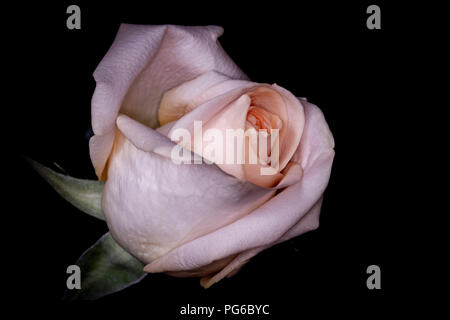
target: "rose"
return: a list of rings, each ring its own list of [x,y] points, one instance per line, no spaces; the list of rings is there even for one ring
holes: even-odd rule
[[[205,288],[236,271],[251,258],[264,249],[318,227],[318,220],[324,191],[328,183],[334,152],[333,138],[320,109],[303,99],[298,99],[280,86],[252,83],[224,52],[217,40],[223,30],[218,27],[197,27],[121,25],[114,43],[95,71],[94,76],[97,84],[92,101],[92,124],[95,135],[90,139],[90,155],[98,177],[106,182],[102,198],[102,207],[112,236],[125,249],[147,265],[144,270],[148,272],[164,272],[177,276],[202,276],[201,283]],[[178,127],[193,132],[193,122],[201,120],[204,127],[217,130],[254,128],[259,129],[279,129],[279,157],[275,174],[262,175],[260,169],[271,165],[258,155],[258,163],[175,164],[170,157],[176,143],[169,139]],[[205,136],[201,136],[195,142],[209,143]],[[246,145],[246,158],[253,150]]]

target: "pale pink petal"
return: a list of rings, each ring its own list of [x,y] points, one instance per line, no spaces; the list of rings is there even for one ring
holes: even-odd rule
[[[301,142],[300,149],[305,148],[306,152],[300,152],[297,161],[303,165],[303,177],[301,181],[286,188],[269,201],[258,208],[248,215],[233,223],[214,232],[187,243],[175,249],[166,255],[161,257],[145,267],[146,272],[157,272],[187,270],[201,267],[221,258],[259,247],[270,246],[274,244],[294,227],[305,217],[309,217],[308,213],[313,209],[321,198],[328,183],[334,152],[333,148],[334,144],[332,138],[322,114],[318,108],[311,104],[305,104],[305,127]],[[307,223],[294,232],[311,229],[317,227],[317,219],[307,218]]]
[[[229,80],[219,84],[221,93],[197,106],[190,112],[181,117],[174,125],[169,132],[169,138],[175,129],[186,129],[193,134],[194,130],[194,121],[201,121],[205,124],[216,116],[231,103],[239,98],[253,88],[257,88],[258,84],[249,81]]]
[[[280,167],[284,168],[291,159],[298,147],[304,130],[305,122],[305,113],[303,103],[287,90],[275,84],[273,86],[282,97],[285,103],[286,109],[286,117],[289,120],[282,124],[285,126],[280,134],[280,139],[281,143],[280,150]]]
[[[106,180],[106,175],[105,166],[111,150],[113,145],[114,139],[115,131],[105,133],[104,135],[95,135],[91,137],[89,141],[90,157],[95,169],[97,175],[100,180]]]
[[[248,95],[244,94],[225,108],[221,110],[218,114],[209,120],[203,127],[205,131],[210,130],[218,130],[223,138],[226,138],[226,130],[236,130],[243,129],[245,125],[247,111],[250,106],[251,100]],[[236,158],[239,151],[244,156],[244,144],[242,144],[242,150],[238,150],[238,144],[234,145],[234,149],[226,140],[222,142],[222,150],[221,152],[222,156],[219,163],[214,161],[221,170],[239,179],[243,180],[245,179],[244,168],[242,164],[234,163],[227,163],[226,158],[234,155]],[[204,133],[204,135],[198,139],[194,139],[194,143],[199,143],[200,139],[204,149],[202,150],[206,151],[211,141],[207,140]],[[209,160],[213,160],[203,152],[203,156]]]
[[[333,136],[330,130],[322,112],[318,107],[313,104],[306,101],[306,99],[302,99],[302,103],[308,111],[308,119],[305,125],[304,134],[305,136],[302,142],[297,149],[291,160],[291,161],[299,163],[303,168],[307,168],[310,164],[314,162],[315,158],[320,156],[323,150],[333,149],[335,145]]]
[[[205,276],[200,279],[200,283],[204,288],[208,288],[219,281],[226,277],[230,277],[240,270],[250,259],[268,247],[266,246],[260,247],[248,250],[243,252],[239,254],[228,264],[221,270],[215,274],[207,276]]]
[[[211,275],[216,273],[221,270],[225,267],[230,264],[230,262],[234,260],[235,256],[229,256],[231,257],[226,257],[222,259],[217,260],[210,264],[199,268],[197,269],[186,270],[175,272],[168,272],[167,274],[171,276],[178,277],[207,277]]]
[[[288,164],[282,172],[283,176],[283,177],[279,183],[273,188],[277,189],[282,189],[298,182],[302,179],[303,175],[303,169],[300,164],[293,162],[289,162]]]
[[[203,103],[209,100],[225,93],[231,90],[247,85],[250,81],[242,80],[236,80],[215,71],[209,71],[190,81],[188,81],[168,91],[163,96],[158,111],[158,117],[160,125],[163,125],[169,122],[177,120]]]
[[[206,27],[160,26],[129,25],[122,24],[112,46],[93,74],[97,84],[92,100],[92,124],[95,135],[106,136],[102,139],[93,138],[95,142],[90,145],[93,164],[99,177],[101,177],[104,166],[110,152],[115,130],[115,119],[120,111],[151,127],[157,127],[157,109],[162,96],[166,91],[184,82],[192,79],[208,71],[214,70],[234,79],[246,79],[246,77],[227,55],[216,40],[223,32],[222,28],[213,26]]]
[[[323,195],[313,206],[308,213],[305,214],[302,219],[298,222],[292,227],[279,239],[278,239],[276,243],[280,243],[307,232],[317,229],[319,225],[319,220],[320,212],[323,200]]]
[[[175,144],[156,131],[124,115],[120,115],[117,120],[119,130],[111,157],[108,164],[108,176],[103,193],[102,206],[112,235],[125,249],[144,262],[148,263],[165,254],[172,249],[203,235],[214,231],[243,217],[273,196],[274,191],[258,187],[250,183],[240,181],[226,174],[214,165],[174,164],[170,158],[170,150]]]

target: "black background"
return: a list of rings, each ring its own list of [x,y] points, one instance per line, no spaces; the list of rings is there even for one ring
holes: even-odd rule
[[[410,108],[403,103],[402,84],[408,76],[413,58],[405,50],[413,31],[404,23],[405,9],[379,1],[347,3],[259,2],[252,4],[245,2],[165,3],[148,0],[145,4],[126,1],[122,4],[100,3],[73,0],[47,5],[37,4],[9,11],[15,20],[9,26],[16,34],[9,43],[10,53],[22,61],[22,67],[10,81],[20,88],[13,93],[19,106],[13,109],[15,120],[7,135],[13,138],[14,166],[10,173],[15,177],[14,217],[20,226],[10,268],[19,276],[10,277],[15,297],[37,303],[41,309],[60,307],[72,309],[100,306],[102,310],[139,311],[147,318],[183,319],[178,314],[181,306],[188,304],[219,307],[224,304],[270,304],[271,317],[275,319],[300,318],[305,311],[343,311],[365,316],[399,303],[399,297],[414,296],[417,287],[407,287],[409,263],[406,258],[411,242],[406,228],[402,223],[406,214],[400,194],[404,180],[404,164],[397,155],[403,152],[405,131],[399,127],[399,118]],[[179,279],[160,274],[148,276],[139,284],[94,302],[70,303],[61,301],[67,277],[66,269],[108,229],[104,223],[80,212],[56,194],[20,157],[25,155],[50,166],[55,161],[75,177],[95,179],[95,175],[89,158],[90,102],[95,86],[92,73],[112,43],[121,22],[139,24],[221,25],[226,30],[220,41],[225,50],[249,77],[256,82],[276,83],[319,106],[323,111],[336,140],[336,156],[321,215],[321,226],[315,231],[267,250],[254,258],[233,278],[224,280],[207,290],[200,287],[198,279]],[[369,4],[378,4],[381,8],[382,30],[366,29],[366,9]],[[81,30],[68,30],[66,9],[71,3],[81,6]],[[366,268],[372,264],[380,265],[382,290],[368,290]]]

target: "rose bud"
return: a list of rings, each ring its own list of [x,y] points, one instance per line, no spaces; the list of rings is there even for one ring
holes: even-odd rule
[[[102,198],[102,208],[112,236],[126,250],[146,264],[145,271],[152,273],[163,272],[176,276],[200,276],[204,288],[234,273],[251,258],[265,249],[318,227],[323,194],[329,179],[334,153],[334,140],[323,115],[316,106],[278,86],[251,82],[226,54],[216,39],[224,32],[220,27],[194,27],[122,25],[112,46],[93,74],[97,84],[92,101],[92,124],[95,135],[90,139],[90,155],[99,179],[106,180]],[[191,158],[202,161],[176,162],[172,157],[176,147]],[[250,137],[240,134],[249,130],[265,134],[267,145]],[[228,132],[238,133],[230,139],[238,142],[231,146],[226,139]],[[189,139],[181,139],[176,134],[180,130],[189,133]],[[198,132],[195,122],[203,124]],[[263,144],[267,152],[260,152]]]

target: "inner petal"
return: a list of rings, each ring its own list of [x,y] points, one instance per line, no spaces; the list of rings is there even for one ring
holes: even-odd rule
[[[279,116],[270,112],[266,110],[261,107],[251,105],[248,111],[246,119],[256,130],[265,130],[270,135],[270,129],[281,129],[282,125],[282,122]]]
[[[249,150],[247,152],[255,153],[260,163],[266,165],[270,165],[270,158],[272,146],[271,135],[271,129],[276,129],[280,130],[282,127],[282,122],[279,116],[261,107],[251,105],[247,113],[246,120],[246,130],[252,127],[259,133],[256,140],[254,139],[247,141]],[[266,142],[266,152],[259,152],[260,143],[264,143],[260,141],[261,137],[261,134],[265,136]]]

